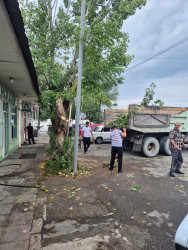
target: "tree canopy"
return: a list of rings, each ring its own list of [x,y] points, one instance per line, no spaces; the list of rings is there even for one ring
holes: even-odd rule
[[[40,99],[43,118],[47,118],[56,119],[57,111],[57,99],[62,102],[65,114],[69,106],[70,101],[75,97],[76,90],[79,41],[80,21],[81,0],[64,0],[60,1],[56,0],[20,0],[27,36],[28,36],[31,50],[38,76],[41,94]],[[82,87],[82,103],[83,111],[87,112],[87,109],[91,111],[96,112],[94,108],[100,109],[102,105],[111,106],[117,97],[117,93],[116,89],[118,85],[123,83],[122,73],[129,64],[133,56],[127,54],[129,38],[127,33],[123,32],[122,27],[124,21],[130,16],[135,14],[136,10],[146,4],[146,0],[86,0],[86,17],[84,43],[83,72]],[[60,121],[57,126],[62,126]]]

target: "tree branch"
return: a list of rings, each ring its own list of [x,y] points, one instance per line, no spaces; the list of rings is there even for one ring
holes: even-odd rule
[[[88,3],[88,4],[85,16],[87,17],[89,13],[89,8],[92,0],[90,0]]]
[[[66,12],[66,14],[67,16],[71,5],[71,0],[69,0]]]
[[[55,5],[54,17],[53,18],[53,22],[54,22],[56,14],[57,8],[57,6],[58,0],[55,0],[54,3],[53,7],[51,8],[53,9]],[[56,6],[55,4],[56,2]]]
[[[74,58],[72,62],[72,74],[69,80],[68,85],[71,89],[72,85],[72,84],[74,80],[75,75],[75,71],[77,63],[78,55],[78,51],[76,51],[74,55]]]

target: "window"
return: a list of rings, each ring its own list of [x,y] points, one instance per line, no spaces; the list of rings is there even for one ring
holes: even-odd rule
[[[94,130],[94,132],[98,132],[99,128],[100,127],[95,127]]]
[[[110,132],[110,128],[108,128],[104,127],[104,132]]]
[[[17,138],[17,111],[15,107],[11,107],[11,138],[13,139]]]
[[[8,103],[4,102],[3,103],[3,111],[6,111],[7,113],[8,109]]]

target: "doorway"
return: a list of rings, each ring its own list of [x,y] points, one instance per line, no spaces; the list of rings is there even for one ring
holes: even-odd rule
[[[3,149],[2,153],[4,157],[7,153],[7,112],[3,112],[3,138],[2,151]]]

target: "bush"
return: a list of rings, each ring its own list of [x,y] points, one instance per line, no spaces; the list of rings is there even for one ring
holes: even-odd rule
[[[65,139],[63,147],[55,145],[55,141],[53,131],[52,133],[52,128],[49,128],[48,135],[49,133],[50,139],[50,147],[48,151],[50,158],[46,161],[45,168],[45,174],[57,174],[60,172],[65,173],[63,172],[71,171],[73,167],[73,149],[74,151],[73,137],[71,136],[67,139]]]

